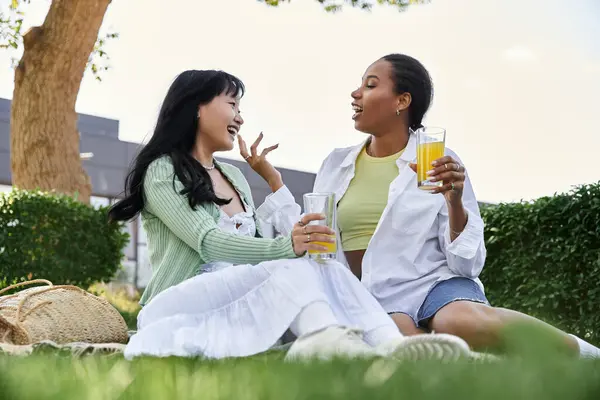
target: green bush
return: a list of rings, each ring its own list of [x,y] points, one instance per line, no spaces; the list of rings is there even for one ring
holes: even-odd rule
[[[596,344],[600,343],[600,184],[575,187],[568,193],[542,198],[535,201],[506,204],[482,208],[482,215],[486,225],[485,232],[487,251],[487,262],[481,277],[486,289],[486,294],[493,305],[517,310],[540,318]]]
[[[128,233],[123,232],[121,223],[107,223],[107,208],[95,209],[68,196],[16,189],[11,192],[0,195],[0,288],[15,282],[41,278],[50,280],[55,284],[72,284],[87,289],[93,282],[110,280],[120,267],[122,258],[122,251],[128,240]]]

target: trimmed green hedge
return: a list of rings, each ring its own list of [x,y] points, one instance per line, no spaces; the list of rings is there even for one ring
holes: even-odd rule
[[[596,344],[600,344],[600,183],[577,187],[569,192],[528,202],[513,203],[482,207],[488,256],[481,278],[486,288],[486,294],[493,305],[517,310],[539,318]],[[86,288],[97,281],[109,281],[120,267],[122,251],[128,240],[128,234],[123,232],[121,224],[107,223],[106,208],[95,209],[67,197],[35,192],[15,190],[0,196],[0,288],[17,281],[39,278],[49,279],[57,284],[69,283]]]
[[[570,192],[549,197],[544,197],[532,202],[524,202],[482,207],[482,216],[486,224],[485,234],[488,256],[481,278],[486,288],[486,294],[493,305],[513,309],[535,316],[596,344],[600,344],[600,183],[573,188]]]
[[[107,208],[94,209],[67,196],[15,189],[11,192],[0,195],[0,288],[15,282],[41,278],[50,280],[55,284],[72,284],[87,289],[93,282],[110,280],[121,266],[122,251],[128,241],[128,233],[123,232],[121,223],[107,223]]]

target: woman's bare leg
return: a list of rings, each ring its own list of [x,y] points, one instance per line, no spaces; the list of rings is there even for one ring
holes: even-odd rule
[[[575,338],[540,320],[516,311],[500,308],[496,308],[480,303],[465,301],[456,301],[445,306],[439,310],[430,322],[430,330],[439,333],[447,333],[462,337],[474,350],[484,350],[505,351],[503,336],[506,328],[512,325],[525,325],[538,326],[555,335],[558,340],[563,342],[566,351],[575,355],[579,353],[579,346]]]
[[[407,315],[403,313],[394,313],[390,315],[390,316],[402,334],[406,336],[410,336],[429,333],[423,329],[416,326],[412,318]]]

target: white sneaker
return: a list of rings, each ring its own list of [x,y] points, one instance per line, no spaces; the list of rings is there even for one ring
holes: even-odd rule
[[[468,358],[471,353],[469,346],[464,340],[456,336],[447,334],[423,334],[412,336],[406,336],[396,340],[382,344],[377,349],[381,355],[409,361],[426,360],[455,361],[461,358]]]
[[[361,330],[354,329],[338,326],[332,326],[317,332],[302,336],[297,339],[290,348],[285,358],[287,360],[304,360],[313,359],[328,360],[336,357],[359,358],[371,358],[380,356],[376,349],[367,344],[363,339],[363,334]]]

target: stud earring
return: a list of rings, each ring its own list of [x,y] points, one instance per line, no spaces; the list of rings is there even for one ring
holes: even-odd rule
[[[396,115],[399,116],[401,115],[401,110],[397,109],[399,110],[396,110]]]

